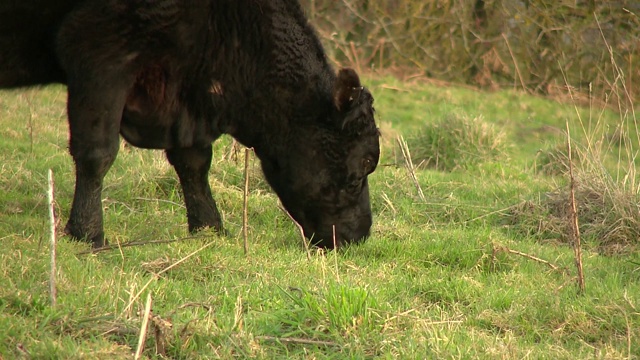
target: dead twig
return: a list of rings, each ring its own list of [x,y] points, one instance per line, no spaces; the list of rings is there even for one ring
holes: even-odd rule
[[[581,246],[581,242],[579,226],[577,212],[577,208],[575,196],[575,178],[573,172],[571,141],[568,122],[566,123],[567,133],[568,159],[570,182],[570,210],[571,236],[573,240],[572,242],[574,251],[574,257],[577,270],[577,277],[579,291],[581,294],[585,292],[585,283],[583,269]]]

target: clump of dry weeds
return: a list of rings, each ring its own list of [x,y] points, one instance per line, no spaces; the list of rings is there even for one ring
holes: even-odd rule
[[[535,164],[534,166],[536,173],[541,173],[545,175],[552,176],[567,175],[569,170],[569,158],[566,144],[562,143],[559,143],[540,150],[536,155]],[[571,155],[572,161],[580,162],[582,153],[574,148]]]
[[[593,244],[598,251],[605,254],[617,254],[638,250],[640,246],[640,197],[633,187],[616,180],[602,167],[586,166],[592,163],[583,163],[574,169],[576,210],[581,234],[583,238]],[[519,232],[546,240],[555,239],[568,243],[571,238],[571,215],[570,188],[563,184],[536,201],[526,201],[512,207],[507,215],[507,223]],[[585,153],[579,152],[583,158]]]

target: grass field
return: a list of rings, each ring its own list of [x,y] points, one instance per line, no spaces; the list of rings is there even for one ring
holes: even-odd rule
[[[230,235],[223,237],[208,231],[189,238],[178,180],[162,152],[141,150],[123,145],[104,183],[105,232],[112,244],[169,240],[177,241],[117,248],[90,255],[88,245],[62,237],[57,248],[57,303],[52,306],[49,293],[49,223],[46,194],[48,169],[53,169],[59,235],[66,222],[73,193],[73,163],[68,154],[64,88],[56,86],[0,93],[0,359],[130,359],[137,350],[146,302],[150,299],[152,311],[142,357],[182,359],[237,358],[361,359],[370,358],[426,359],[640,359],[640,240],[638,236],[638,177],[635,173],[638,139],[633,112],[614,112],[596,105],[581,107],[511,91],[489,93],[382,78],[368,79],[383,133],[381,166],[370,178],[374,224],[372,236],[365,244],[327,253],[304,251],[297,228],[278,207],[278,200],[261,178],[258,161],[252,159],[249,204],[249,255],[242,248],[243,151],[233,151],[229,137],[216,141],[210,182]],[[585,280],[585,293],[578,292],[573,250],[568,241],[564,208],[569,204],[566,159],[567,123],[572,136]],[[415,169],[409,169],[396,139],[404,137]]]

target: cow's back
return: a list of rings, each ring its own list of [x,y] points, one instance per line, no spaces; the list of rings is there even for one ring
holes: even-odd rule
[[[4,88],[60,82],[65,83],[65,76],[57,61],[54,51],[57,27],[69,11],[82,0],[6,0],[0,2],[0,88]]]

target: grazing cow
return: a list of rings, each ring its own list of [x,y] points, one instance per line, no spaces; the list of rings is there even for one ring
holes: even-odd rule
[[[152,149],[164,149],[180,180],[185,200],[190,232],[206,227],[222,230],[222,221],[207,182],[212,156],[212,142],[222,134],[229,134],[245,146],[254,148],[267,180],[293,218],[299,222],[308,238],[318,246],[327,248],[365,239],[369,234],[372,221],[367,176],[375,170],[379,157],[379,133],[374,121],[373,99],[369,91],[361,85],[358,75],[351,69],[332,70],[319,40],[296,0],[7,0],[0,3],[0,89],[58,82],[68,86],[69,149],[76,167],[75,193],[66,232],[76,238],[92,242],[96,248],[105,245],[101,199],[103,179],[118,153],[119,135],[134,146]]]

